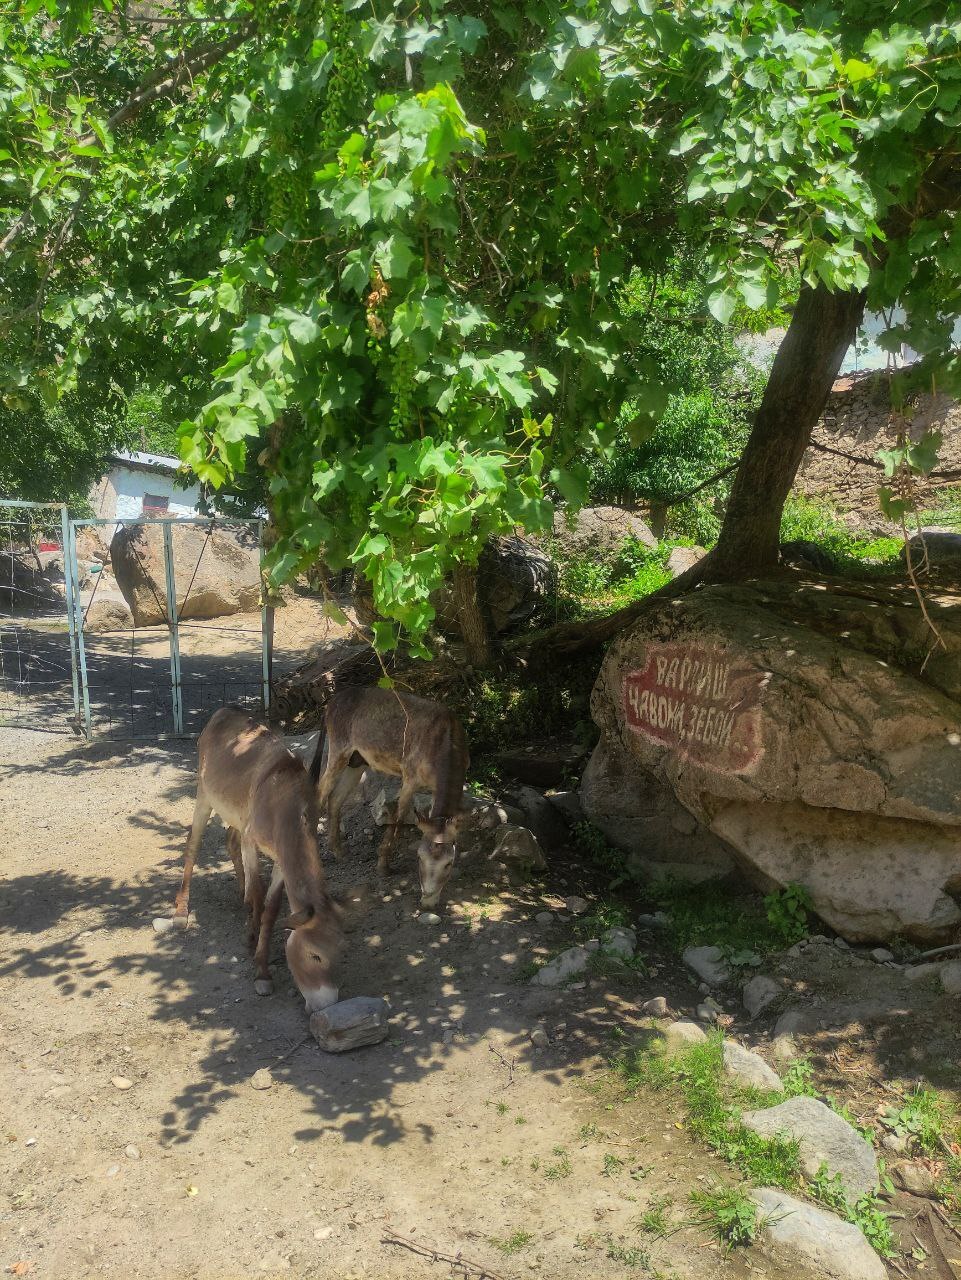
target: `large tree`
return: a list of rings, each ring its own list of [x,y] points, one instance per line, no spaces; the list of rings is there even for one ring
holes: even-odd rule
[[[741,461],[718,546],[705,571],[719,578],[762,571],[776,556],[779,513],[807,439],[863,309],[902,304],[909,318],[890,335],[925,353],[926,378],[957,375],[949,338],[961,294],[958,143],[961,26],[938,4],[805,4],[526,0],[521,4],[211,1],[125,8],[49,0],[0,19],[5,64],[0,82],[4,371],[10,393],[174,381],[191,407],[181,435],[184,460],[214,487],[255,466],[269,473],[279,578],[322,553],[333,568],[350,563],[370,578],[381,614],[376,640],[388,647],[402,628],[416,643],[433,616],[428,597],[444,573],[457,569],[457,595],[480,659],[470,568],[491,532],[546,524],[552,495],[581,499],[589,451],[606,445],[623,402],[635,402],[634,438],[650,427],[667,394],[657,362],[632,366],[633,320],[619,298],[633,271],[655,272],[679,234],[699,245],[713,272],[712,310],[725,320],[737,302],[772,305],[787,265],[799,265],[803,288]]]

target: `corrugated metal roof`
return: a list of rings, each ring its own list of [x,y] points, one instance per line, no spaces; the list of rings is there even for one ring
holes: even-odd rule
[[[114,452],[111,456],[114,461],[132,465],[167,470],[175,472],[181,467],[180,459],[168,456],[136,451],[121,451]]]

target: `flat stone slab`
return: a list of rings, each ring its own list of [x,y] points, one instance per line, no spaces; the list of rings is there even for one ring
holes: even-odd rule
[[[723,1048],[723,1060],[725,1072],[743,1085],[769,1091],[782,1091],[783,1084],[779,1076],[759,1055],[730,1040],[725,1040]]]
[[[542,967],[531,979],[532,983],[548,987],[561,986],[571,978],[584,972],[588,965],[591,953],[586,947],[575,946],[564,951]]]
[[[760,1230],[754,1247],[777,1261],[789,1265],[796,1280],[886,1280],[888,1271],[858,1227],[845,1222],[835,1215],[792,1197],[779,1189],[759,1188],[749,1193],[757,1207]]]
[[[375,997],[355,997],[334,1004],[311,1016],[309,1026],[320,1048],[328,1052],[337,1053],[383,1041],[389,1033],[389,1006],[385,1000]]]
[[[705,982],[714,987],[723,987],[729,984],[732,979],[732,969],[718,946],[701,946],[699,947],[688,947],[683,953],[683,962]]]
[[[852,1202],[877,1190],[879,1178],[878,1164],[873,1148],[852,1126],[818,1099],[800,1095],[774,1107],[743,1113],[744,1126],[763,1137],[771,1138],[779,1134],[799,1141],[801,1169],[809,1180],[816,1176],[822,1164],[826,1165],[830,1176],[840,1174],[848,1197]]]

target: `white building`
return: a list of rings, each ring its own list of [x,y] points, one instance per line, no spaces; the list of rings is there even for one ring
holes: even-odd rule
[[[98,518],[121,521],[145,517],[191,517],[199,514],[200,486],[196,481],[185,482],[179,471],[181,464],[176,458],[140,452],[120,451],[112,455],[110,470],[91,491],[89,499],[94,515]]]

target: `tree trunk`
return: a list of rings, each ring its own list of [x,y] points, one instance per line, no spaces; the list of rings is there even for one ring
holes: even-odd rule
[[[491,650],[488,626],[479,601],[476,566],[461,563],[454,566],[452,577],[452,595],[458,623],[464,643],[469,664],[477,668],[489,667],[491,660]]]
[[[815,425],[821,413],[844,356],[855,336],[865,308],[865,293],[828,292],[822,285],[814,289],[802,287],[788,331],[778,350],[754,425],[738,466],[722,528],[704,575],[711,581],[735,580],[760,575],[777,566],[780,525],[784,504]]]

